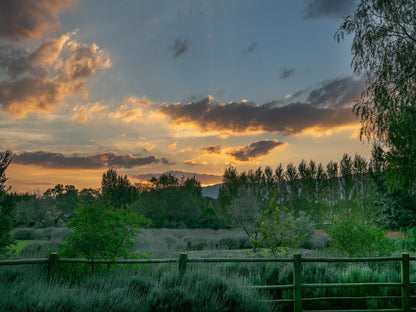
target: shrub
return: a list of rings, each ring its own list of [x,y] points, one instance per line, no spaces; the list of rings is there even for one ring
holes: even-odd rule
[[[287,208],[279,208],[276,203],[277,196],[275,195],[267,209],[261,211],[260,215],[259,230],[262,238],[258,239],[249,238],[254,247],[262,247],[269,248],[274,254],[279,247],[296,247],[300,246],[307,236],[315,231],[312,225],[310,225],[309,218],[302,212],[297,220]]]
[[[330,245],[339,252],[351,257],[362,256],[375,256],[388,255],[395,249],[395,245],[390,239],[386,237],[386,232],[383,230],[374,226],[361,223],[352,219],[347,219],[336,222],[331,226],[329,227]]]
[[[308,236],[302,244],[302,247],[306,249],[311,249],[322,250],[327,247],[328,247],[329,243],[329,237],[328,233],[315,231],[313,234]]]
[[[132,214],[121,208],[117,209],[101,204],[86,204],[75,209],[73,217],[69,220],[68,226],[74,230],[69,236],[67,240],[62,246],[60,252],[63,256],[93,259],[107,259],[128,258],[132,256],[132,252],[135,245],[134,237],[140,232],[138,227],[148,225],[150,221],[142,216],[140,218]]]

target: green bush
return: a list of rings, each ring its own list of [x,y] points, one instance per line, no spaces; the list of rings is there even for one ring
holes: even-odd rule
[[[281,208],[277,206],[276,202],[277,196],[275,195],[268,208],[260,212],[259,227],[259,231],[261,234],[261,238],[257,239],[249,238],[254,247],[262,247],[270,249],[271,252],[275,253],[279,247],[297,247],[301,246],[305,239],[316,231],[311,224],[308,216],[302,212],[300,213],[298,218],[295,218],[293,214],[285,207]]]
[[[139,232],[139,227],[146,226],[151,222],[142,216],[140,218],[132,214],[121,208],[115,209],[103,204],[88,204],[77,207],[74,211],[74,216],[69,220],[68,225],[73,231],[61,247],[60,254],[65,257],[74,257],[92,259],[108,259],[127,258],[131,257],[135,244],[134,239]]]
[[[349,257],[366,256],[377,256],[388,255],[397,248],[394,243],[387,237],[385,231],[375,226],[364,224],[352,219],[346,219],[335,222],[332,226],[329,227],[328,231],[330,238],[330,246],[342,254],[344,254]]]

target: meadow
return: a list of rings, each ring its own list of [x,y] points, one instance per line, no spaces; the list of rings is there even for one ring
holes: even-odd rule
[[[59,277],[51,282],[48,278],[46,265],[6,266],[0,268],[0,311],[99,311],[292,311],[294,304],[288,303],[273,304],[266,301],[273,299],[291,298],[293,290],[254,290],[243,286],[262,285],[291,284],[293,280],[292,266],[285,263],[188,263],[186,274],[181,278],[176,264],[164,264],[95,266],[94,272],[88,265],[60,264]],[[149,258],[176,258],[181,252],[186,252],[190,258],[195,257],[211,258],[216,257],[271,257],[270,253],[264,249],[254,253],[249,242],[246,234],[238,230],[182,229],[145,229],[136,239],[135,253],[138,257]],[[400,263],[381,262],[352,264],[344,263],[306,263],[303,267],[302,278],[307,283],[388,282],[400,282]],[[46,257],[50,252],[58,249],[71,231],[66,228],[57,228],[51,227],[42,229],[18,228],[14,231],[14,236],[18,243],[13,258],[33,258]],[[399,299],[365,299],[361,300],[307,302],[303,304],[303,309],[321,309],[396,308],[401,305]],[[400,296],[400,289],[392,287],[379,287],[381,288],[313,289],[304,291],[305,297],[353,296],[357,297],[374,296]],[[273,256],[287,257],[299,252],[306,257],[334,256],[335,252],[327,246],[327,235],[318,230],[314,240],[322,242],[311,248],[282,248]],[[399,254],[403,249],[405,239],[397,239],[393,240],[398,248],[393,254]],[[416,264],[411,264],[411,281],[416,281]]]

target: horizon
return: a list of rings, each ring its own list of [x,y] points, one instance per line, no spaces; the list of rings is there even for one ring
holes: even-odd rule
[[[359,139],[360,122],[352,113],[352,106],[360,97],[365,85],[363,78],[353,76],[351,66],[351,37],[337,43],[333,36],[346,16],[354,10],[355,0],[310,0],[282,1],[199,1],[183,0],[170,3],[163,1],[93,1],[59,0],[50,5],[46,2],[31,6],[3,4],[0,15],[0,72],[0,150],[12,150],[15,156],[6,173],[13,192],[42,192],[56,184],[73,185],[79,189],[99,187],[102,174],[111,167],[135,183],[138,177],[174,171],[201,175],[208,181],[220,180],[226,167],[232,165],[240,171],[298,163],[303,159],[325,164],[332,160],[338,162],[344,153],[370,158],[370,146]]]

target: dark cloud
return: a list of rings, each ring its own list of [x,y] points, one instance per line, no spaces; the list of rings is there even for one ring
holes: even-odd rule
[[[258,43],[256,42],[252,42],[247,48],[245,51],[246,53],[251,54],[255,53],[257,49]]]
[[[114,153],[110,152],[87,156],[77,156],[79,155],[65,156],[64,154],[40,151],[36,152],[25,152],[15,155],[13,161],[14,163],[18,164],[39,166],[44,168],[63,169],[90,169],[113,168],[131,168],[143,166],[159,162],[160,160],[156,156],[138,157],[130,155],[117,155]]]
[[[176,38],[174,44],[170,49],[173,53],[174,58],[176,58],[180,56],[185,53],[188,49],[189,47],[189,43],[187,38]]]
[[[272,150],[278,146],[284,144],[275,139],[276,140],[264,140],[253,143],[248,146],[237,149],[227,153],[232,156],[237,160],[242,161],[249,161],[255,158],[269,154]]]
[[[350,14],[354,7],[354,0],[311,0],[307,6],[303,11],[304,15],[303,16],[304,19],[311,19],[328,18],[326,17],[332,18],[339,19]]]
[[[221,183],[222,181],[222,175],[216,175],[204,174],[194,173],[182,171],[166,171],[168,172],[160,173],[154,173],[140,174],[134,175],[131,177],[141,181],[147,181],[151,179],[153,177],[159,178],[162,174],[170,174],[175,176],[178,178],[192,178],[194,177],[201,182],[201,184],[207,185],[208,184],[212,184]]]
[[[49,31],[48,32],[56,30],[59,26],[58,14],[64,9],[74,4],[76,0],[2,0],[0,3],[0,39],[10,39],[16,41],[23,39],[29,39],[33,37],[40,37],[44,31]]]
[[[205,151],[210,154],[219,154],[221,153],[221,149],[220,145],[210,145],[203,147],[201,150]]]
[[[320,107],[333,106],[341,106],[348,105],[360,98],[362,93],[365,88],[365,84],[364,80],[356,80],[351,77],[345,77],[324,82],[320,88],[311,91],[308,96],[307,101],[315,105]]]
[[[295,71],[295,68],[290,68],[288,69],[284,68],[280,74],[280,79],[285,79],[293,75],[294,75]]]
[[[231,102],[227,104],[218,103],[208,97],[200,101],[181,104],[162,105],[157,108],[175,123],[189,123],[198,126],[201,131],[231,131],[235,133],[242,133],[250,131],[256,131],[278,132],[286,134],[296,134],[310,128],[328,129],[344,125],[355,123],[356,119],[351,110],[354,99],[358,99],[362,91],[363,83],[349,78],[345,78],[326,82],[318,89],[310,91],[307,102],[295,102],[287,104],[277,101],[260,105],[244,102]]]
[[[0,46],[0,80],[0,102],[0,108],[18,116],[23,116],[29,112],[49,111],[62,102],[64,98],[71,95],[86,94],[86,82],[94,73],[98,69],[111,67],[111,63],[108,57],[94,44],[90,46],[80,44],[71,39],[76,33],[67,33],[58,38],[49,38],[42,43],[32,51],[10,45]]]

